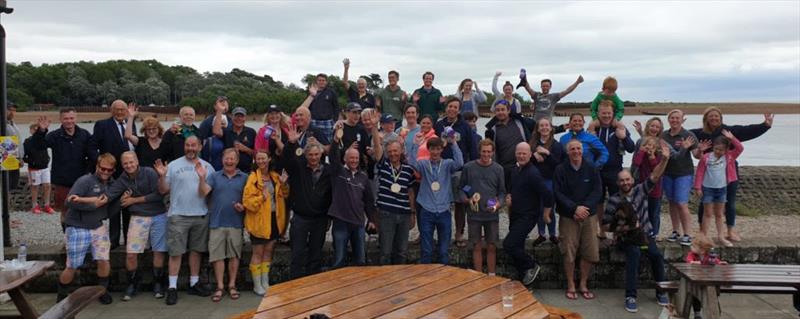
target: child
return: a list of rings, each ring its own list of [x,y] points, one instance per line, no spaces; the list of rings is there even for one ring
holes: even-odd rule
[[[714,248],[713,243],[705,234],[700,233],[693,240],[690,250],[685,258],[685,262],[692,264],[714,265],[727,264],[727,262],[722,260],[717,256],[711,254],[711,250]],[[702,318],[702,305],[697,298],[693,298],[692,305],[694,312],[694,318]]]
[[[611,100],[614,105],[614,118],[615,120],[611,126],[615,126],[620,121],[624,114],[624,103],[615,93],[618,87],[617,80],[613,77],[609,76],[603,80],[602,89],[591,103],[590,110],[592,121],[589,126],[588,131],[593,133],[599,124],[598,117],[598,111],[600,103],[604,100]]]
[[[28,177],[31,190],[32,206],[32,213],[39,214],[43,211],[52,215],[55,211],[50,206],[50,170],[48,166],[50,159],[44,139],[41,139],[41,143],[37,143],[32,137],[29,137],[24,140],[23,148],[25,152],[23,157],[23,161],[28,164]],[[38,194],[39,184],[43,189],[43,198],[44,206],[41,210],[38,204]],[[39,127],[38,123],[33,122],[29,127],[31,136],[34,135]]]
[[[642,139],[641,146],[634,155],[631,167],[632,174],[636,181],[642,181],[648,179],[654,168],[661,162],[660,150],[660,139],[653,136],[647,136]],[[652,227],[649,237],[655,238],[659,232],[660,228],[660,217],[661,183],[656,183],[652,190],[648,195],[648,214]]]
[[[737,180],[736,165],[736,160],[743,150],[742,144],[727,130],[722,130],[722,135],[713,142],[713,151],[703,155],[698,164],[695,177],[694,190],[702,200],[705,212],[713,212],[717,230],[719,243],[727,247],[733,247],[732,243],[725,238],[724,214],[726,200],[727,185]],[[708,224],[712,218],[706,218],[701,225],[701,232],[707,236]],[[733,149],[729,150],[732,143]]]

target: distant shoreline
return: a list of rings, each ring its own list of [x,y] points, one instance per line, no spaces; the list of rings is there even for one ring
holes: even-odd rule
[[[687,114],[701,114],[708,106],[716,106],[720,108],[724,114],[761,114],[765,113],[786,114],[800,114],[800,104],[792,103],[653,103],[637,103],[637,107],[628,107],[624,110],[626,115],[663,115],[674,109],[681,109]],[[57,120],[58,116],[58,111],[30,111],[26,112],[17,112],[16,117],[16,123],[29,123],[36,120],[39,116],[46,116],[52,121]],[[105,112],[79,112],[77,118],[78,122],[93,122],[110,117],[110,113]],[[149,116],[156,115],[161,121],[171,121],[178,115],[174,114],[162,114],[147,112],[140,112],[140,116]],[[263,114],[248,114],[247,121],[261,121],[263,118]],[[580,110],[571,108],[557,108],[556,113],[567,113]],[[197,115],[198,120],[204,118],[204,114]]]

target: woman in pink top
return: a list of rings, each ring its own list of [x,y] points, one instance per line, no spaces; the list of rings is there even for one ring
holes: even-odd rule
[[[420,122],[420,132],[416,134],[414,138],[414,142],[419,146],[417,156],[417,160],[425,160],[429,159],[430,155],[429,151],[427,148],[427,141],[432,138],[437,137],[435,130],[433,128],[433,119],[428,115],[422,115]]]
[[[727,130],[722,130],[722,135],[715,139],[713,146],[713,151],[703,155],[697,167],[694,186],[695,191],[702,200],[705,211],[714,213],[719,242],[726,247],[733,247],[732,243],[725,238],[724,217],[727,189],[728,184],[738,180],[735,161],[743,150],[743,146],[736,137]],[[705,218],[701,225],[701,232],[707,236],[709,218]],[[701,151],[707,148],[707,144],[701,144]],[[732,144],[734,149],[729,149]]]
[[[269,155],[273,158],[282,152],[282,143],[278,143],[273,141],[279,141],[288,127],[286,118],[276,105],[270,105],[264,117],[264,125],[258,130],[255,141],[255,150],[268,150]],[[272,143],[276,144],[271,149],[270,144]]]

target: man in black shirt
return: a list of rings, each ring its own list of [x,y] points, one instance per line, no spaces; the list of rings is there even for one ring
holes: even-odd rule
[[[252,170],[256,131],[252,128],[245,126],[247,113],[245,109],[241,107],[236,107],[233,111],[232,128],[229,130],[226,129],[224,135],[225,141],[225,145],[230,145],[238,151],[239,155],[239,160],[238,169],[243,172],[248,173]]]

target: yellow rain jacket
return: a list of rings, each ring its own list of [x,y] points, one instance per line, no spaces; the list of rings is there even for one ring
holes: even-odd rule
[[[243,202],[246,213],[244,219],[245,229],[253,236],[264,239],[268,239],[273,235],[271,234],[272,228],[272,205],[276,205],[272,200],[271,196],[264,196],[264,184],[260,170],[255,170],[249,176],[244,189],[243,198]],[[277,202],[276,215],[277,219],[277,226],[280,234],[284,233],[287,227],[287,218],[285,200],[289,195],[289,188],[288,184],[281,184],[279,180],[280,175],[276,172],[270,171],[270,178],[275,186],[275,190]]]

